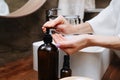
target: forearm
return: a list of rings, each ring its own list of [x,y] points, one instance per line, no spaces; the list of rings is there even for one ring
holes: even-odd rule
[[[116,36],[101,36],[95,35],[91,35],[87,38],[89,38],[90,45],[93,46],[97,46],[106,47],[107,48],[120,50],[120,38]]]
[[[85,22],[86,23],[82,23],[75,26],[76,28],[75,32],[77,33],[75,34],[80,34],[89,33],[93,33],[93,31],[89,23]]]

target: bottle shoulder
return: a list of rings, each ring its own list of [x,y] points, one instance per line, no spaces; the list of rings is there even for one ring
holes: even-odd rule
[[[71,70],[71,69],[67,67],[64,67],[60,70],[62,71]]]
[[[46,44],[43,44],[39,46],[38,50],[43,50],[52,51],[50,50],[58,51],[58,49],[54,44],[50,43]]]
[[[61,69],[61,73],[72,73],[72,71],[69,67],[68,69]]]

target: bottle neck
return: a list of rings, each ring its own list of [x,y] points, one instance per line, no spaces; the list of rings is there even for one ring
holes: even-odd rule
[[[43,40],[45,44],[51,44],[52,42],[52,37],[50,33],[50,29],[48,28],[46,28],[46,32],[44,36]],[[49,14],[50,14],[48,9],[47,11],[46,9],[46,21],[49,21]]]
[[[66,69],[70,68],[70,66],[69,55],[65,55],[64,58],[63,68],[68,68]]]
[[[49,29],[47,27],[46,34],[44,36],[43,40],[45,44],[52,43],[52,37],[49,33]]]
[[[49,45],[53,44],[51,43],[53,42],[46,42],[48,43],[44,42],[44,44]]]

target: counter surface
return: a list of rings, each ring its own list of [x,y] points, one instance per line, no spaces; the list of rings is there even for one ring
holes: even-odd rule
[[[0,67],[0,80],[38,80],[37,73],[37,72],[33,70],[33,63],[32,65],[33,61],[32,56],[28,56],[30,57],[27,57],[24,59],[19,60],[5,65],[2,67]]]
[[[28,56],[30,57],[27,57],[24,59],[19,60],[5,65],[2,67],[0,67],[0,80],[38,80],[38,76],[36,71],[33,70],[33,56]],[[120,59],[119,59],[115,57],[114,59],[114,63],[111,63],[102,80],[120,80],[120,66],[119,62],[120,64]]]

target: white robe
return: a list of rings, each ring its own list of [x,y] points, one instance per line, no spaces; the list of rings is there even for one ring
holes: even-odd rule
[[[120,37],[120,0],[112,0],[109,6],[102,11],[97,16],[92,19],[88,21],[87,22],[91,25],[93,30],[94,30],[95,34],[103,35],[118,36]],[[120,50],[114,50],[119,57],[120,57]]]

